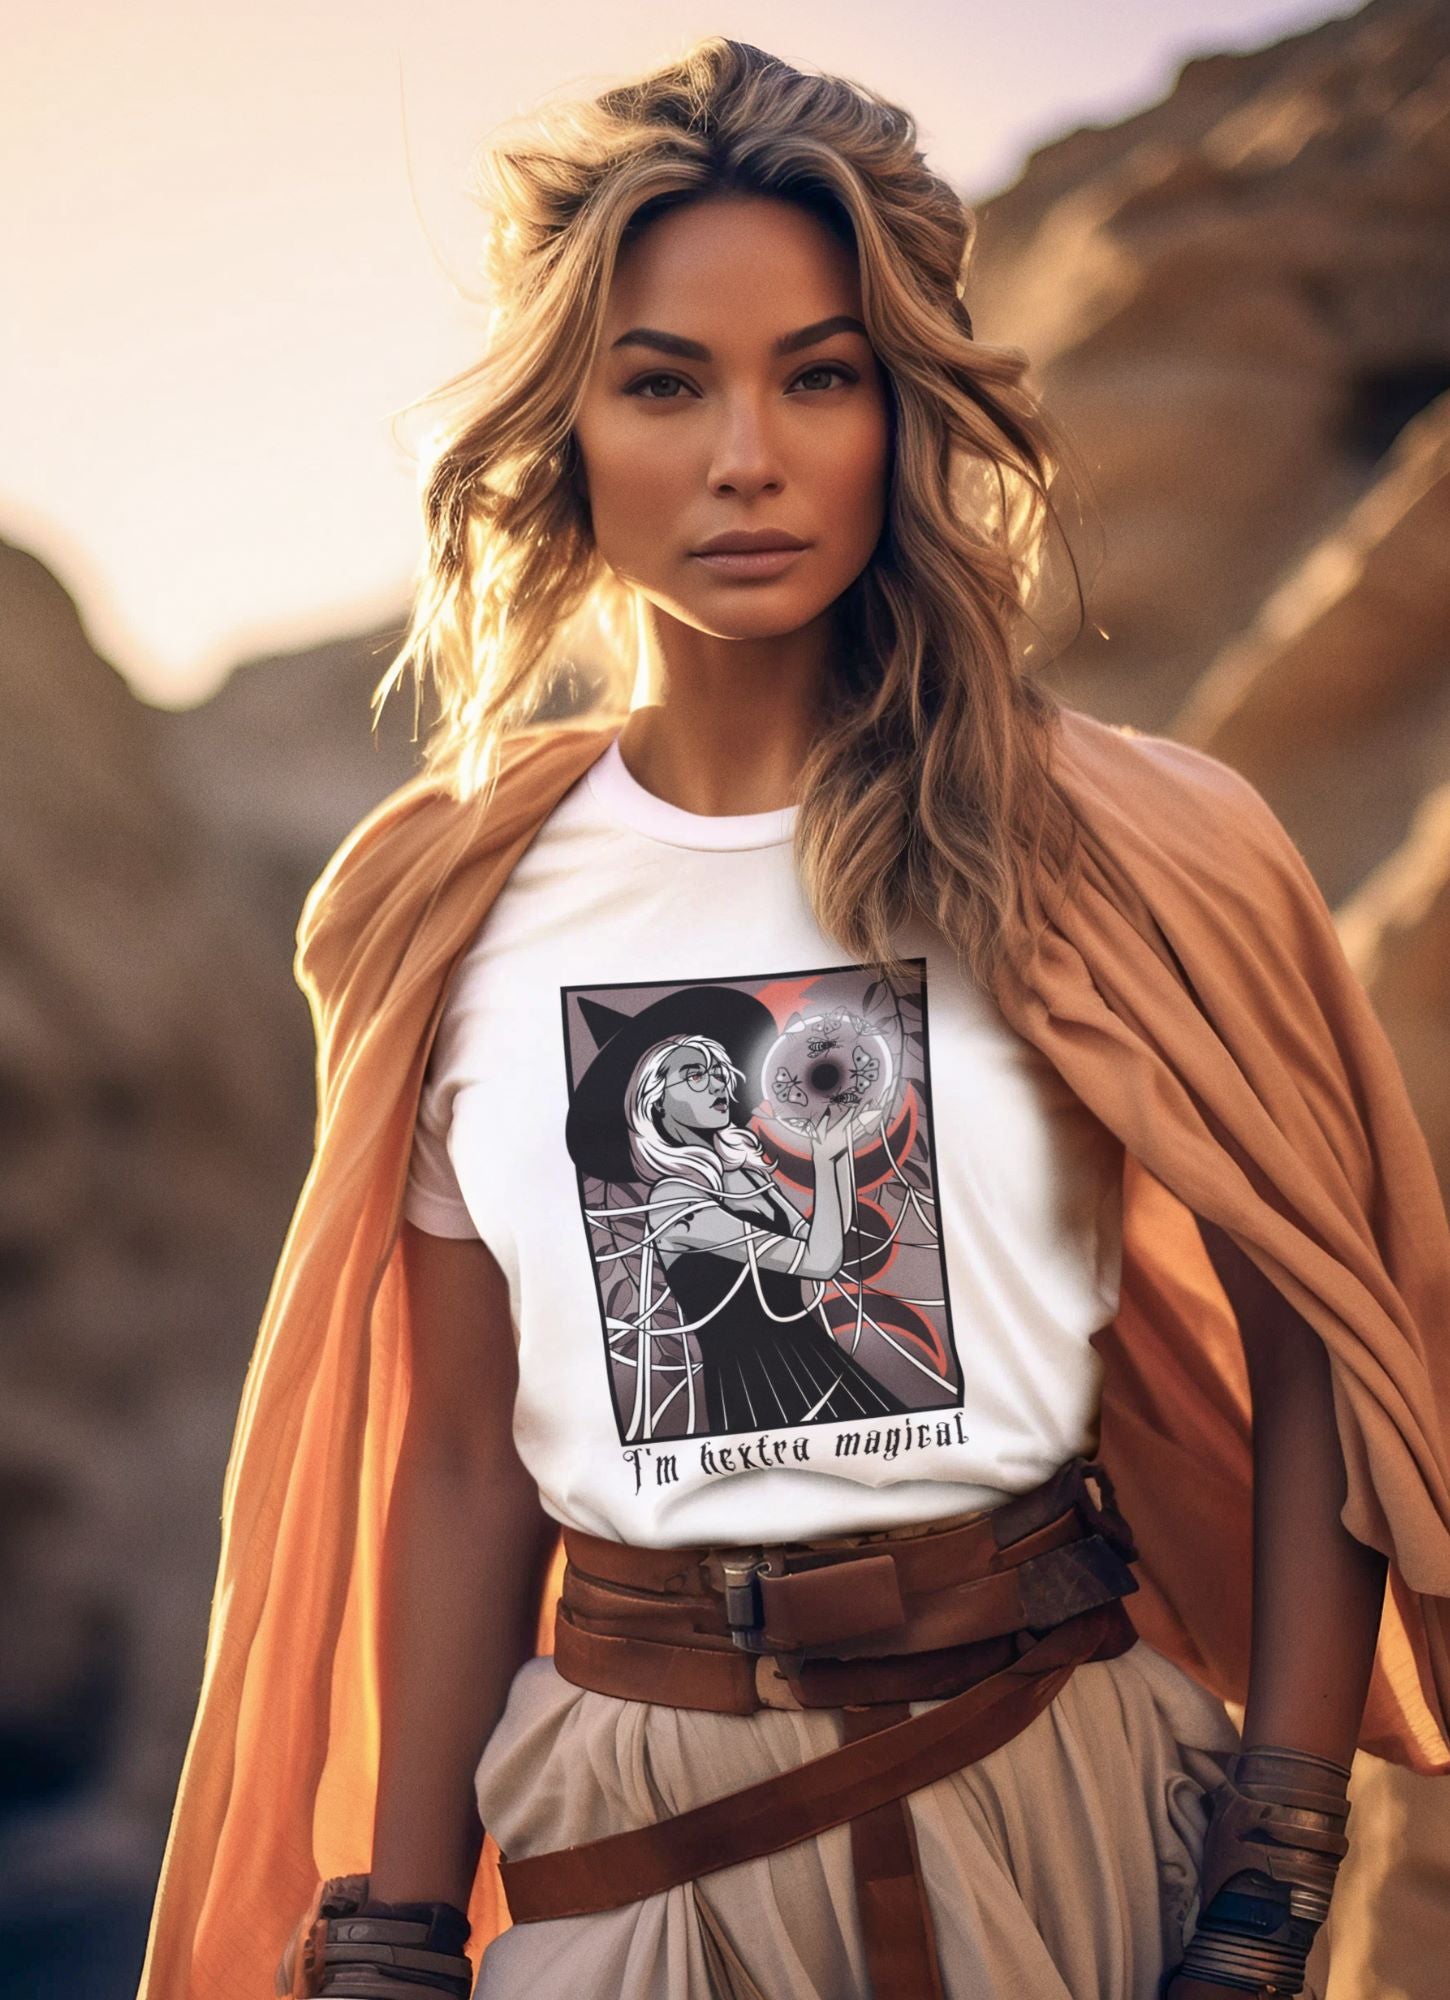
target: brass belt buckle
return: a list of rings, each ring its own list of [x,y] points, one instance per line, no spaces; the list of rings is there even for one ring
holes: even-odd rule
[[[722,1579],[724,1609],[733,1644],[738,1648],[753,1654],[765,1653],[764,1616],[760,1579],[762,1575],[771,1573],[771,1560],[761,1549],[719,1552],[717,1558]]]

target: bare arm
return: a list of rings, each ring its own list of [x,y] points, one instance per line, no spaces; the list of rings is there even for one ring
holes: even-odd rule
[[[1244,1745],[1275,1744],[1308,1751],[1348,1766],[1354,1756],[1376,1647],[1387,1573],[1384,1555],[1353,1538],[1340,1522],[1347,1480],[1334,1414],[1328,1357],[1319,1337],[1223,1230],[1198,1217],[1202,1237],[1238,1318],[1248,1363],[1254,1414],[1254,1577],[1251,1666],[1243,1733]]]
[[[855,1217],[856,1207],[855,1169],[853,1154],[847,1150],[836,1159],[836,1180],[844,1231],[848,1231]]]
[[[475,1766],[504,1706],[512,1675],[534,1649],[540,1593],[557,1531],[540,1506],[534,1481],[519,1461],[511,1438],[517,1367],[506,1280],[481,1240],[432,1237],[404,1220],[402,1253],[414,1336],[413,1386],[387,1525],[382,1561],[381,1757],[371,1876],[371,1896],[386,1901],[447,1902],[466,1909],[483,1838],[472,1787]]]

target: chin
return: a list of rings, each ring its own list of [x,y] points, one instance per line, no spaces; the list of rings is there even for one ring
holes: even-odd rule
[[[702,632],[723,639],[754,640],[784,637],[808,625],[827,608],[827,604],[793,603],[782,593],[771,599],[766,585],[730,585],[728,589],[739,590],[743,601],[739,605],[667,606],[678,619]]]

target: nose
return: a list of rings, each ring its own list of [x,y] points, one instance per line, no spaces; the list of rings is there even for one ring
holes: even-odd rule
[[[760,397],[747,393],[726,400],[712,446],[708,485],[713,493],[750,497],[763,492],[779,491],[785,478],[771,424]]]

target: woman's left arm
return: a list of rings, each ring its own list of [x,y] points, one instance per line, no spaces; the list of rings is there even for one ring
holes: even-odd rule
[[[1353,1761],[1376,1649],[1386,1582],[1386,1558],[1348,1534],[1339,1516],[1347,1491],[1327,1353],[1318,1335],[1221,1228],[1198,1217],[1200,1233],[1238,1321],[1247,1359],[1253,1410],[1254,1521],[1251,1657],[1242,1739],[1245,1756],[1234,1763],[1234,1783],[1213,1798],[1228,1814],[1222,1831],[1238,1845],[1225,1851],[1212,1818],[1204,1852],[1203,1904],[1186,1959],[1165,1981],[1166,2000],[1216,2000],[1231,1989],[1298,1993],[1312,1939],[1327,1908],[1337,1860],[1344,1849],[1344,1776],[1274,1752],[1299,1752],[1347,1769]],[[1264,1800],[1285,1803],[1317,1802],[1325,1811],[1278,1815],[1280,1839],[1307,1842],[1312,1850],[1286,1879],[1315,1884],[1296,1916],[1294,1901],[1262,1900],[1269,1849],[1243,1840]],[[1318,1822],[1319,1836],[1300,1831],[1306,1822]]]
[[[1385,1589],[1386,1558],[1348,1533],[1339,1517],[1346,1494],[1346,1474],[1334,1411],[1328,1355],[1319,1336],[1222,1229],[1198,1217],[1206,1248],[1238,1318],[1248,1365],[1253,1406],[1254,1464],[1254,1578],[1250,1676],[1242,1736],[1245,1748],[1271,1744],[1299,1749],[1349,1765],[1355,1753],[1375,1653]]]

